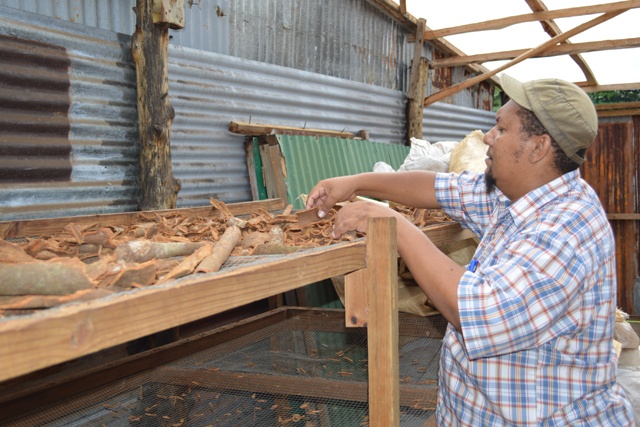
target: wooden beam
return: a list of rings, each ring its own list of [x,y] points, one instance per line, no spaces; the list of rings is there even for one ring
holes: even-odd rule
[[[599,41],[578,43],[564,44],[553,46],[535,56],[535,58],[575,54],[589,52],[633,48],[640,47],[640,38],[629,38],[627,39],[605,40]],[[527,49],[505,51],[479,54],[432,60],[429,61],[429,68],[439,68],[466,65],[472,63],[481,63],[500,60],[509,60],[514,58],[527,52]]]
[[[606,13],[571,30],[554,37],[537,47],[533,48],[504,65],[481,75],[471,78],[432,95],[425,99],[424,104],[426,106],[443,99],[453,94],[485,80],[489,77],[494,75],[544,51],[550,47],[599,24],[619,15],[622,11]]]
[[[597,84],[597,81],[592,71],[586,61],[578,54],[571,54],[570,57],[578,66],[582,70],[587,82],[591,85]],[[548,20],[540,21],[540,23],[545,32],[552,37],[554,37],[563,32],[554,21],[555,20],[549,19]],[[549,10],[541,0],[525,0],[533,12],[545,12]],[[566,40],[560,44],[571,44],[570,40]]]
[[[411,33],[407,37],[407,42],[413,42],[415,35],[414,35],[417,24],[417,19],[409,13],[403,15],[398,4],[390,0],[368,0],[372,5],[385,13],[400,23],[404,27]],[[431,43],[438,49],[448,54],[455,55],[464,55],[463,52],[443,38],[439,38],[437,39],[433,39]],[[485,67],[474,64],[469,64],[466,68],[473,73],[483,73],[487,71]],[[499,83],[499,80],[491,78],[495,83]],[[431,31],[427,26],[424,32]]]
[[[168,384],[181,385],[195,387],[194,383],[215,390],[232,390],[271,395],[300,396],[300,397],[323,400],[341,400],[345,401],[367,403],[367,382],[336,380],[326,377],[320,378],[286,375],[275,375],[246,372],[216,371],[201,369],[188,369],[166,366],[159,369],[158,381]],[[402,406],[413,407],[431,406],[435,410],[437,395],[437,385],[430,386],[406,384],[399,387],[399,391],[401,398],[399,402]]]
[[[607,218],[610,220],[614,220],[633,221],[640,221],[640,213],[621,213],[617,214],[607,214]]]
[[[407,115],[407,139],[406,144],[409,145],[411,137],[422,139],[423,106],[423,102],[426,92],[427,75],[428,69],[427,59],[422,57],[424,43],[422,37],[426,24],[426,20],[421,18],[418,23],[414,45],[414,51],[411,68],[408,92]]]
[[[169,23],[154,24],[152,18],[154,4],[152,0],[137,0],[135,9],[136,17],[136,29],[131,38],[131,49],[136,71],[138,122],[140,146],[140,195],[139,210],[176,209],[178,193],[181,187],[180,181],[174,178],[172,170],[170,139],[170,131],[175,112],[169,101],[168,66]]]
[[[585,92],[589,93],[593,92],[608,91],[631,90],[635,90],[640,89],[640,82],[635,82],[633,83],[627,83],[615,84],[592,86],[587,86],[582,84],[578,84]]]
[[[180,0],[152,0],[153,4],[152,9],[153,24],[166,24],[172,29],[183,29],[185,25],[185,18],[184,1]]]
[[[612,117],[631,116],[635,116],[640,115],[640,108],[633,109],[628,109],[612,110],[598,111],[598,117]]]
[[[435,30],[426,30],[424,36],[424,40],[432,40],[448,36],[472,32],[500,29],[516,24],[528,22],[539,21],[599,13],[620,12],[640,7],[640,0],[626,0],[620,2],[555,10],[546,12],[539,12],[495,19],[487,21],[459,26]]]
[[[140,221],[141,216],[153,216],[157,215],[161,217],[178,213],[187,216],[220,217],[220,212],[212,206],[201,207],[150,211],[141,211],[111,214],[103,214],[61,217],[49,219],[39,219],[16,221],[0,221],[0,238],[4,239],[40,236],[63,231],[66,226],[71,223],[81,226],[128,226]],[[260,208],[270,211],[282,210],[285,206],[283,199],[270,199],[266,200],[235,203],[226,205],[235,216],[248,215]]]
[[[265,124],[231,121],[229,127],[229,131],[233,133],[251,136],[261,136],[281,133],[285,133],[326,136],[353,139],[355,134],[349,132],[317,129],[295,127],[289,126]]]
[[[395,218],[369,218],[367,228],[367,294],[369,309],[368,330],[369,426],[374,427],[399,427],[400,421],[399,394],[399,363],[397,257],[397,226]]]
[[[636,108],[640,108],[640,102],[623,102],[621,103],[599,104],[595,105],[597,111],[612,110],[627,109]]]

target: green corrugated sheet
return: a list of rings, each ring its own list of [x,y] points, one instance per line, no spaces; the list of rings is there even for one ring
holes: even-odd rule
[[[288,200],[296,210],[305,208],[299,195],[307,194],[319,180],[332,177],[348,175],[365,172],[371,172],[375,163],[382,161],[390,165],[397,170],[409,153],[410,147],[364,140],[356,140],[337,138],[306,136],[278,135],[277,137],[285,162],[287,175],[285,179]]]
[[[306,208],[299,196],[303,194],[308,194],[315,184],[322,179],[333,177],[373,171],[373,166],[378,162],[384,162],[392,166],[396,170],[402,165],[409,153],[410,147],[396,144],[391,144],[362,140],[355,140],[338,138],[290,135],[276,135],[285,160],[286,172],[285,182],[287,189],[288,202],[292,204],[295,211]],[[325,281],[322,285],[316,284],[305,287],[309,306],[328,308],[343,308],[341,303],[329,281]],[[260,196],[266,198],[266,193],[262,179],[261,162],[258,155],[256,161],[256,176],[258,181]],[[258,139],[254,138],[254,153],[257,153]]]

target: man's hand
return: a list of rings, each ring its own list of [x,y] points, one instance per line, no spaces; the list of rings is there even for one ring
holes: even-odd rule
[[[351,176],[332,178],[321,181],[316,184],[309,194],[307,199],[306,208],[308,209],[316,207],[319,209],[318,216],[322,218],[336,203],[354,200],[357,196],[355,184],[355,177]]]
[[[375,203],[360,201],[348,204],[340,209],[335,219],[332,234],[332,238],[338,238],[347,232],[351,231],[366,232],[367,230],[368,218],[373,217],[393,217],[402,218],[399,213],[385,206]]]

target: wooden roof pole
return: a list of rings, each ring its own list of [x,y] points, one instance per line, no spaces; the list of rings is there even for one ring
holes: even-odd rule
[[[139,210],[171,209],[176,207],[180,182],[173,177],[170,148],[170,130],[175,111],[169,102],[168,91],[168,58],[169,28],[179,29],[184,27],[184,2],[179,0],[137,0],[135,9],[136,15],[136,29],[131,38],[131,49],[136,70],[138,119],[140,147],[140,195]]]
[[[596,78],[586,61],[578,54],[571,54],[570,56],[583,72],[584,75],[589,85],[597,85],[598,83]],[[557,25],[552,19],[543,21],[539,21],[545,31],[552,37],[562,33],[561,29]],[[525,0],[533,12],[540,12],[549,11],[542,1],[542,0]],[[570,40],[566,40],[560,44],[571,44]]]
[[[546,42],[513,59],[512,61],[486,73],[466,80],[429,96],[425,98],[424,103],[425,107],[473,85],[483,81],[492,76],[516,64],[536,55],[554,45],[610,19],[622,13],[623,11],[609,12],[580,25],[562,34],[557,35]]]
[[[422,37],[426,24],[426,19],[419,19],[416,31],[416,39],[414,43],[414,53],[411,67],[408,92],[407,115],[407,139],[406,144],[409,145],[412,137],[422,139],[423,130],[422,126],[424,105],[423,107],[423,102],[426,92],[426,87],[428,66],[427,59],[422,56],[423,46],[423,41]]]
[[[553,46],[537,55],[535,57],[546,57],[562,55],[568,55],[587,52],[622,49],[640,47],[640,37],[636,38],[631,38],[578,43],[564,44]],[[439,68],[466,65],[472,63],[482,63],[490,61],[503,60],[510,60],[526,52],[528,49],[513,50],[462,56],[430,60],[429,67],[434,69]]]
[[[624,12],[628,10],[640,7],[640,0],[626,0],[620,2],[564,9],[560,9],[552,11],[539,12],[495,19],[487,21],[442,29],[436,30],[426,30],[424,36],[424,40],[431,40],[452,35],[455,35],[472,32],[500,29],[519,23],[549,20],[559,18],[599,13],[604,13],[620,11]]]

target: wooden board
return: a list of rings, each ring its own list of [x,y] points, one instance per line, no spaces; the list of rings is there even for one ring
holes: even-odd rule
[[[4,239],[45,235],[62,231],[70,223],[89,226],[94,224],[103,226],[116,225],[130,225],[139,221],[140,215],[169,215],[173,213],[180,213],[186,216],[220,216],[219,211],[211,206],[202,207],[149,211],[140,211],[112,214],[102,214],[64,217],[18,221],[0,221],[0,238]],[[245,215],[255,212],[259,207],[268,211],[283,210],[285,205],[282,199],[269,199],[268,200],[237,203],[226,205],[232,213],[237,216]]]

